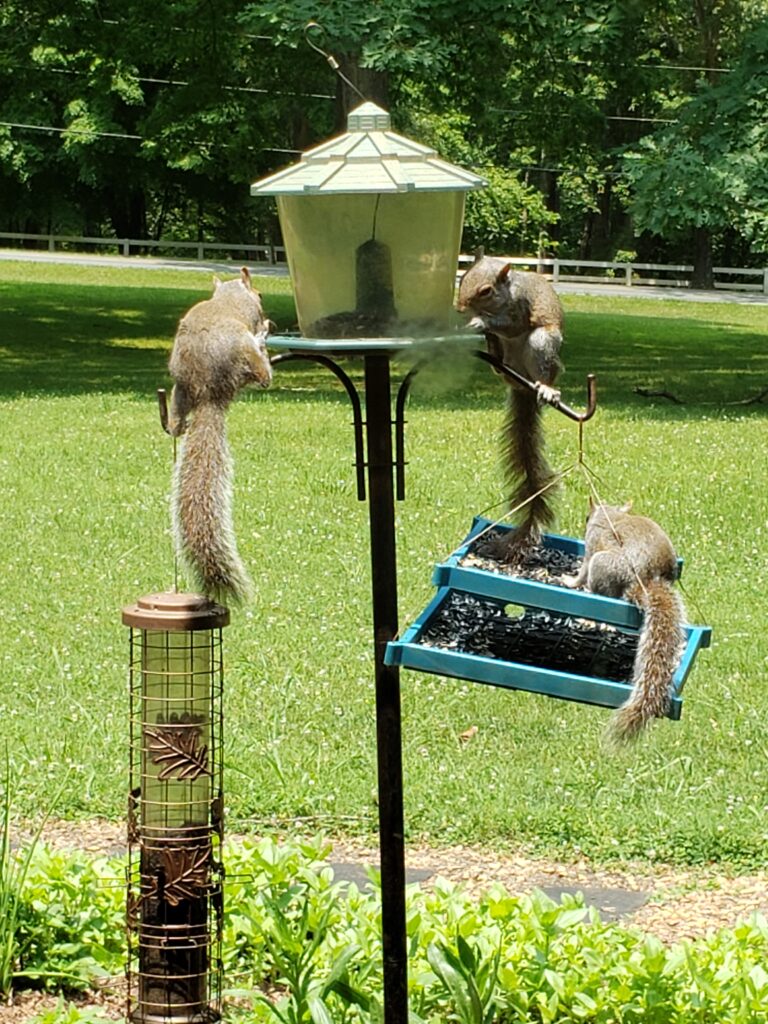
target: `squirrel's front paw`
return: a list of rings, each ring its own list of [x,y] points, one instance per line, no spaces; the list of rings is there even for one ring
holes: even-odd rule
[[[559,403],[561,398],[561,394],[560,390],[544,384],[539,381],[535,381],[537,399],[543,404],[555,405]]]
[[[484,333],[486,329],[486,324],[482,317],[478,316],[473,316],[468,322],[466,327],[479,333]]]

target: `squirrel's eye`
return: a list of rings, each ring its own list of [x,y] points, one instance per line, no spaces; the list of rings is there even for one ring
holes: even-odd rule
[[[483,298],[488,297],[493,294],[493,288],[489,285],[485,285],[478,290],[478,296]]]

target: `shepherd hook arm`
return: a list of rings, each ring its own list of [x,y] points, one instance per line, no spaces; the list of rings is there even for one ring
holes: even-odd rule
[[[596,392],[596,376],[591,373],[587,375],[587,409],[580,413],[561,401],[551,403],[552,407],[575,422],[585,422],[592,418],[596,410],[597,401]],[[507,365],[502,361],[484,350],[476,350],[475,355],[492,366],[503,375],[511,379],[516,383],[535,393],[538,385]]]

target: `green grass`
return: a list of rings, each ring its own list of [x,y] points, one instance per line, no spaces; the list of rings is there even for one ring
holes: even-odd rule
[[[714,626],[714,646],[700,656],[687,686],[681,723],[660,722],[635,751],[610,757],[600,747],[606,711],[406,672],[401,675],[408,839],[526,847],[539,852],[694,862],[717,860],[745,866],[763,862],[768,843],[766,722],[768,650],[765,628],[768,529],[766,405],[735,405],[768,385],[768,313],[766,307],[566,296],[565,399],[580,407],[588,370],[598,373],[600,409],[585,431],[585,453],[606,500],[628,499],[664,524],[685,560],[685,596],[692,620]],[[161,431],[153,392],[169,382],[165,367],[177,319],[189,305],[211,291],[205,276],[194,272],[103,269],[0,263],[0,525],[2,529],[0,623],[0,719],[17,780],[16,809],[33,813],[69,766],[72,783],[58,805],[67,816],[123,815],[127,786],[127,634],[119,608],[174,581],[167,516],[172,444]],[[367,513],[355,497],[352,436],[348,403],[334,377],[315,365],[279,367],[269,393],[243,395],[230,412],[230,437],[236,461],[236,522],[241,552],[257,584],[257,600],[226,629],[226,783],[230,826],[285,824],[336,832],[374,832],[377,814]],[[474,514],[502,499],[496,453],[502,387],[487,368],[469,359],[429,366],[415,380],[407,416],[407,500],[397,511],[401,621],[410,622],[431,597],[431,567],[461,540]],[[578,453],[577,426],[549,411],[546,424],[552,463],[564,468]],[[585,483],[574,473],[564,490],[559,529],[579,534],[587,500]],[[261,279],[266,311],[284,327],[294,317],[287,282]],[[666,388],[686,404],[639,397],[633,387]],[[466,746],[457,737],[473,724],[480,730]]]

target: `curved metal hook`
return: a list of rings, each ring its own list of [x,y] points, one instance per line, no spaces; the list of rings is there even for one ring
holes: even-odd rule
[[[405,408],[413,378],[429,360],[421,360],[412,367],[400,384],[396,398],[395,429],[395,458],[396,480],[396,499],[402,502],[405,498]]]
[[[338,70],[338,63],[334,57],[321,47],[320,43],[324,43],[326,36],[325,28],[317,22],[311,19],[304,27],[304,38],[308,45],[325,59],[334,70]],[[318,43],[313,42],[310,36],[311,31],[318,35]]]
[[[323,56],[329,65],[351,90],[353,90],[364,102],[368,99],[353,82],[341,71],[339,62],[332,54],[322,48],[322,46],[312,41],[310,37],[310,32],[315,32],[319,34],[319,42],[324,42],[326,37],[325,29],[321,24],[315,21],[310,21],[305,25],[304,32],[304,36],[307,43],[314,51]]]
[[[592,418],[596,410],[597,401],[596,390],[596,375],[589,373],[587,377],[587,408],[585,412],[579,412],[573,409],[562,401],[551,403],[552,407],[574,421],[582,423]],[[533,392],[537,392],[536,384],[491,354],[483,350],[476,350],[474,354],[479,358],[488,363],[504,376]]]

